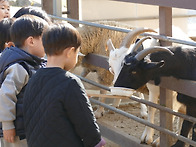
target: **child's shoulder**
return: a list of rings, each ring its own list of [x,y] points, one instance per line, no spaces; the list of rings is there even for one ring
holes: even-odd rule
[[[17,48],[11,47],[12,48],[7,48],[1,53],[0,60],[1,64],[0,65],[0,72],[5,71],[5,69],[6,69],[12,65],[16,63],[20,64],[22,67],[23,65],[19,63],[26,61],[28,58],[29,60],[29,56],[24,53],[24,52]]]
[[[79,77],[72,73],[68,71],[66,71],[66,75],[67,77],[77,81],[78,80],[80,80]]]
[[[78,85],[79,87],[83,87],[83,84],[80,78],[80,76],[78,76],[70,72],[66,72],[66,74],[71,80],[73,84],[74,82],[74,85]]]
[[[22,64],[18,63],[14,63],[9,66],[8,67],[6,70],[8,72],[15,72],[19,75],[22,76],[23,75],[27,75],[28,73],[24,66]]]
[[[5,78],[7,82],[7,80],[10,81],[11,81],[17,85],[18,83],[19,85],[22,84],[22,85],[26,84],[29,78],[29,75],[27,71],[22,65],[18,63],[15,63],[6,68],[2,71],[1,70],[0,77],[0,84],[2,84],[5,80]]]

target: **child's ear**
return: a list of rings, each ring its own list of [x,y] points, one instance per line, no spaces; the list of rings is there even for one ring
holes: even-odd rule
[[[25,40],[26,45],[27,44],[29,45],[27,46],[32,46],[34,43],[33,37],[31,36],[29,37]]]
[[[73,56],[72,55],[75,50],[75,49],[76,48],[72,47],[70,48],[64,49],[67,50],[67,57]]]
[[[13,46],[15,46],[13,42],[9,41],[11,42],[6,42],[5,44],[5,48]]]

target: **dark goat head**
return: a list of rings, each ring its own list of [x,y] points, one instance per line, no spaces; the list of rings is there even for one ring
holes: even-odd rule
[[[148,48],[141,51],[134,56],[132,55],[127,55],[124,59],[124,64],[122,69],[114,85],[116,87],[124,87],[128,88],[137,89],[144,85],[145,84],[151,79],[154,73],[157,69],[162,67],[164,65],[164,61],[155,62],[151,62],[150,60],[145,58],[148,54],[159,51],[165,51],[171,53],[169,54],[173,54],[170,50],[164,47],[151,47],[153,48]]]

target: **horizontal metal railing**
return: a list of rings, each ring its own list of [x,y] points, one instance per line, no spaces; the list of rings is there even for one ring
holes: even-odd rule
[[[172,132],[172,131],[169,130],[164,128],[151,123],[145,120],[131,114],[116,108],[100,102],[94,99],[90,99],[91,102],[97,104],[106,108],[120,114],[136,121],[140,123],[148,126],[157,130],[166,134],[168,134],[173,137],[178,139],[191,145],[196,146],[196,142],[191,140],[187,138]]]
[[[119,28],[106,25],[90,22],[84,21],[68,18],[58,17],[60,16],[49,15],[51,18],[56,19],[67,21],[73,23],[86,25],[95,27],[107,29],[116,31],[123,32],[127,33],[131,31],[130,29]],[[176,43],[187,45],[193,46],[196,47],[196,42],[192,41],[187,41],[167,36],[155,34],[156,33],[142,33],[141,36],[150,36],[156,39],[163,40],[161,41],[166,41]]]
[[[181,113],[176,112],[169,108],[156,104],[146,100],[140,99],[140,98],[136,96],[132,96],[128,98],[135,101],[136,101],[140,103],[142,103],[158,109],[172,114],[180,117],[187,120],[192,122],[195,123],[196,123],[196,118],[189,116],[186,115]],[[91,80],[85,78],[78,75],[75,75],[78,77],[83,81],[90,84],[105,90],[110,91],[110,88],[101,84],[95,82]],[[119,98],[121,98],[120,95]]]

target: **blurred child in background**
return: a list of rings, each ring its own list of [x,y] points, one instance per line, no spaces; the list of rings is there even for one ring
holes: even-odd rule
[[[11,24],[12,25],[15,19],[11,18],[6,18],[8,19],[4,19],[0,21],[0,54],[6,47],[10,47],[15,45],[14,44],[11,40],[10,33]]]
[[[23,7],[17,11],[13,17],[16,18],[17,18],[23,15],[28,14],[37,16],[43,19],[49,23],[51,23],[51,20],[47,13],[43,10],[41,9],[36,8],[31,6],[26,6],[28,7]]]
[[[9,1],[7,0],[0,0],[0,21],[4,19],[5,18],[10,18],[10,8]]]

